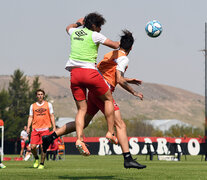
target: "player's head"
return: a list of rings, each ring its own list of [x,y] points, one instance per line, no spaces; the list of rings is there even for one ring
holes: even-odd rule
[[[92,13],[91,13],[85,16],[84,21],[84,27],[85,27],[93,31],[95,31],[100,32],[101,30],[101,26],[105,24],[106,20],[104,19],[102,15],[96,12]]]
[[[28,129],[27,128],[26,124],[24,127],[24,130]]]
[[[42,101],[44,99],[45,95],[45,91],[43,89],[40,89],[36,90],[36,96],[38,99],[38,101]]]
[[[130,52],[131,49],[134,42],[134,40],[133,36],[131,32],[127,30],[124,30],[122,31],[123,35],[121,35],[120,46],[120,48],[124,49],[126,52]]]
[[[42,92],[45,97],[45,91],[42,89],[37,89],[35,93],[36,93],[36,95],[40,92]]]

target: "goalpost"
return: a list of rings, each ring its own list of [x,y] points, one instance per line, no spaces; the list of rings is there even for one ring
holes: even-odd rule
[[[0,123],[1,135],[1,142],[0,151],[1,157],[1,161],[3,161],[3,157],[4,153],[3,154],[4,150],[4,124],[3,120],[0,119]]]

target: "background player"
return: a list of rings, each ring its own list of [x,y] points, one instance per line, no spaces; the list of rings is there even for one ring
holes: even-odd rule
[[[28,142],[29,138],[28,135],[26,129],[27,131],[27,126],[24,126],[24,129],[21,131],[20,136],[21,142],[21,146],[20,157],[22,158],[23,157],[23,153],[27,145],[29,145],[29,140]]]
[[[7,167],[1,162],[1,155],[0,157],[0,168],[4,169],[5,168]]]
[[[52,104],[46,101],[44,101],[45,94],[44,90],[40,89],[36,90],[37,102],[33,103],[30,107],[29,117],[28,120],[27,131],[28,135],[30,131],[30,127],[32,124],[31,140],[30,142],[31,146],[31,150],[33,155],[35,159],[33,166],[34,168],[43,169],[44,169],[44,163],[46,154],[43,152],[42,145],[42,136],[47,135],[49,135],[49,129],[51,126],[52,124],[54,132],[56,129],[53,109]],[[38,160],[39,158],[37,152],[37,146],[40,145],[41,151],[41,161],[40,166]]]

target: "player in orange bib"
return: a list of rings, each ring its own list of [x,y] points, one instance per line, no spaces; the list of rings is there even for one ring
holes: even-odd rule
[[[44,90],[40,89],[36,90],[37,102],[33,103],[30,107],[30,111],[28,120],[27,131],[28,135],[30,131],[30,126],[32,125],[31,139],[30,143],[31,145],[31,149],[32,153],[35,158],[35,160],[33,166],[34,168],[43,169],[44,169],[44,163],[46,154],[43,152],[42,145],[42,136],[50,134],[49,133],[49,129],[52,125],[54,132],[56,129],[54,115],[52,104],[46,101],[44,101],[45,94]],[[37,149],[38,145],[40,145],[41,151],[41,161],[39,166],[39,158],[37,154]]]
[[[99,63],[97,67],[107,83],[112,92],[114,91],[117,84],[118,84],[127,91],[141,100],[143,100],[143,94],[134,90],[129,84],[133,84],[140,85],[143,81],[133,78],[127,78],[123,76],[128,66],[129,61],[128,57],[127,57],[131,50],[133,45],[134,39],[131,32],[125,30],[121,37],[120,46],[120,50],[115,50],[105,54],[104,59]],[[124,168],[134,168],[141,169],[146,168],[146,166],[138,163],[137,161],[133,159],[130,153],[126,128],[126,124],[122,119],[120,111],[118,106],[113,99],[114,103],[115,117],[115,124],[117,132],[117,137],[120,145],[122,149],[124,160]],[[103,104],[94,94],[89,91],[88,96],[88,100],[87,104],[88,106],[87,113],[85,119],[85,123],[88,124],[99,110],[100,110],[104,113],[105,110]]]

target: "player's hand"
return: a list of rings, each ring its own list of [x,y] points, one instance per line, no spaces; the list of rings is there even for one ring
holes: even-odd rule
[[[140,85],[142,84],[142,80],[136,79],[132,79],[133,80],[129,83],[133,84]]]
[[[141,98],[139,99],[142,100],[143,100],[143,94],[141,93],[134,92],[134,96]]]
[[[81,18],[76,21],[79,22],[83,25],[84,23],[84,18]]]

